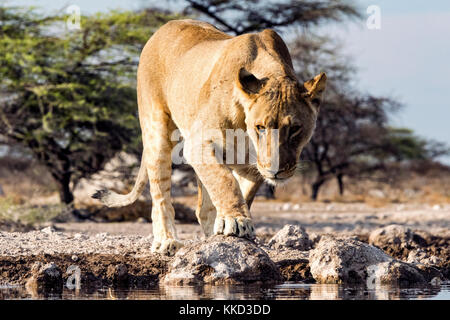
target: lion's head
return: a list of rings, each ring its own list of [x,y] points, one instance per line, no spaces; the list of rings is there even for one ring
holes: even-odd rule
[[[292,76],[265,77],[259,78],[242,68],[237,78],[237,86],[241,94],[241,102],[245,111],[247,131],[257,154],[256,165],[262,176],[269,182],[275,184],[283,182],[294,175],[301,152],[313,134],[323,91],[326,83],[326,76],[323,72],[302,85]]]

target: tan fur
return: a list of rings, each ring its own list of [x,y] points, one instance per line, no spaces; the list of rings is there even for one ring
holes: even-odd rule
[[[191,163],[198,177],[199,199],[196,214],[206,235],[221,234],[252,238],[254,234],[249,208],[259,186],[265,179],[274,183],[282,182],[293,175],[301,150],[310,138],[314,128],[319,106],[317,100],[324,90],[326,77],[323,73],[304,85],[297,83],[289,53],[282,39],[272,30],[232,37],[218,30],[209,24],[191,20],[179,20],[169,22],[158,30],[149,40],[142,51],[138,71],[138,95],[139,115],[143,138],[144,150],[136,191],[141,191],[141,185],[148,175],[152,200],[152,216],[154,235],[153,251],[172,255],[181,245],[177,238],[174,222],[174,210],[170,200],[171,151],[175,143],[171,141],[171,134],[177,127],[188,142],[199,123],[203,130],[217,129],[225,140],[225,129],[241,129],[248,132],[251,141],[256,147],[258,138],[265,139],[263,131],[258,132],[257,126],[264,126],[269,133],[271,129],[279,129],[279,172],[270,172],[270,164],[276,155],[262,156],[258,150],[257,164],[222,164],[214,157],[212,141],[201,141],[207,163]],[[134,190],[132,195],[117,195],[106,191],[97,195],[106,205],[115,206],[126,205],[137,197]],[[291,130],[301,127],[296,134]]]

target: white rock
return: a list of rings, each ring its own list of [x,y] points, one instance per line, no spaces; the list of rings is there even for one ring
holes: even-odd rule
[[[78,233],[74,234],[73,238],[77,240],[79,240],[87,237],[85,236],[87,235],[85,235],[81,233]]]
[[[407,262],[410,263],[418,263],[423,264],[427,266],[434,266],[440,264],[442,261],[438,256],[432,255],[427,254],[425,250],[421,249],[414,249],[416,250],[411,250],[408,255]]]
[[[178,251],[169,267],[169,272],[164,278],[164,283],[173,284],[214,283],[214,284],[259,281],[269,282],[278,281],[282,279],[278,268],[265,252],[250,241],[242,238],[222,236],[214,236],[207,239],[186,245]]]
[[[409,228],[405,226],[401,225],[392,224],[385,227],[380,228],[376,229],[370,233],[369,238],[369,243],[383,249],[390,249],[390,250],[403,248],[409,250],[414,248],[418,248],[426,245],[426,241],[419,235],[415,233]]]
[[[96,234],[96,238],[103,239],[105,239],[108,235],[108,233],[106,232],[102,232],[104,233],[100,233]]]
[[[47,227],[42,229],[41,232],[42,232],[49,235],[53,234],[55,231],[54,227],[50,226]]]
[[[311,249],[311,242],[308,235],[303,227],[296,225],[286,225],[269,240],[268,246],[274,249],[292,249],[304,251]]]
[[[310,251],[309,257],[311,273],[315,280],[320,283],[364,283],[370,285],[385,283],[427,283],[421,272],[415,266],[396,260],[389,256],[380,249],[365,243],[361,242],[354,238],[334,238],[330,236],[323,236],[315,248]]]

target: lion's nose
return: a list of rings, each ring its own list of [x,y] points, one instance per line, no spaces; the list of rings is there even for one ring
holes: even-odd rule
[[[268,173],[275,178],[276,178],[276,175],[281,172],[278,170],[269,170],[271,169],[267,170]]]
[[[266,171],[271,174],[274,178],[277,178],[277,176],[286,172],[290,170],[290,166],[288,165],[284,167],[284,168],[276,170],[270,169]]]
[[[281,174],[287,170],[283,169],[281,170],[268,170],[268,174],[269,173],[275,178],[277,178],[277,175]]]

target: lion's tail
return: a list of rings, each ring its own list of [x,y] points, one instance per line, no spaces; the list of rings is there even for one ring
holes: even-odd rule
[[[101,200],[100,201],[104,204],[109,207],[120,207],[129,205],[135,202],[140,195],[144,189],[147,183],[147,169],[145,164],[144,157],[142,157],[141,163],[136,182],[131,192],[125,195],[118,194],[109,190],[97,190],[97,192],[92,195],[92,198]]]

